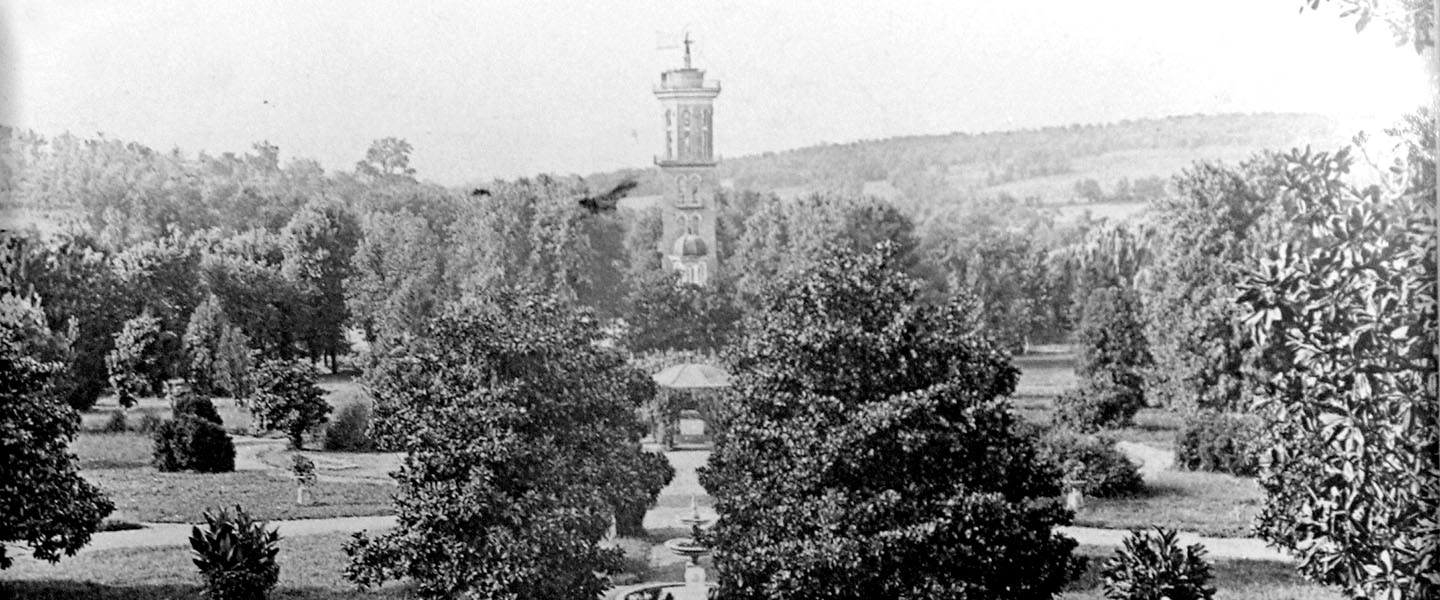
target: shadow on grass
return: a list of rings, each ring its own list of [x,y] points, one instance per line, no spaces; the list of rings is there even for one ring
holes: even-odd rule
[[[107,585],[98,583],[55,580],[35,580],[31,581],[0,581],[0,598],[24,600],[190,600],[203,597],[201,586],[171,583]],[[397,599],[410,597],[408,586],[387,585],[384,589],[360,591],[351,586],[344,586],[338,589],[314,587],[295,587],[281,586],[274,589],[267,597],[273,599],[310,600],[340,600],[350,598]]]
[[[1305,581],[1296,571],[1293,565],[1280,562],[1232,559],[1212,559],[1214,578],[1211,584],[1218,589],[1217,598],[1284,598],[1296,600],[1306,600],[1337,599],[1341,597],[1337,592]],[[1107,559],[1114,556],[1114,549],[1096,546],[1082,546],[1076,550],[1076,554],[1089,559],[1081,577],[1067,586],[1066,600],[1074,599],[1103,598],[1103,587],[1101,583],[1100,574]]]

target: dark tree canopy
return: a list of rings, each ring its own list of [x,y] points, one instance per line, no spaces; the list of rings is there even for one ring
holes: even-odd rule
[[[918,285],[896,270],[897,247],[884,243],[872,254],[832,248],[815,268],[786,277],[746,321],[743,335],[730,358],[737,374],[730,421],[701,477],[722,518],[711,533],[723,595],[733,598],[1051,598],[1075,573],[1074,542],[1051,532],[1054,526],[1069,523],[1069,513],[1058,504],[1059,474],[1051,464],[1039,462],[1031,439],[1020,432],[1004,397],[1013,391],[1017,376],[1005,353],[979,333],[973,305],[931,306],[918,302]]]
[[[5,545],[14,541],[32,547],[35,557],[56,562],[62,554],[71,555],[84,546],[114,506],[98,489],[80,476],[76,459],[68,447],[77,430],[79,420],[74,410],[54,394],[52,386],[64,365],[65,343],[49,331],[37,300],[13,294],[7,282],[0,288],[0,457],[0,526],[0,570],[12,564]]]
[[[347,548],[354,560],[346,575],[365,586],[394,578],[413,578],[422,597],[447,598],[466,593],[481,597],[569,598],[593,597],[606,587],[605,573],[618,569],[619,553],[595,546],[606,531],[614,507],[635,501],[630,477],[643,471],[636,407],[655,392],[653,381],[627,364],[618,352],[597,346],[601,329],[590,312],[534,290],[500,290],[487,299],[458,302],[431,323],[425,334],[389,348],[366,376],[376,404],[374,428],[379,444],[407,451],[396,498],[399,528],[377,537],[361,536]]]

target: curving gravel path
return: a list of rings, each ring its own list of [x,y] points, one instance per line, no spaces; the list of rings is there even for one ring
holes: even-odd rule
[[[649,530],[675,529],[677,535],[682,535],[679,519],[691,513],[690,504],[693,498],[702,515],[713,517],[712,501],[699,484],[695,470],[709,459],[709,451],[674,451],[666,453],[677,474],[668,486],[662,490],[656,507],[647,512],[644,523]],[[188,546],[189,524],[145,524],[145,529],[96,533],[82,553],[126,548]],[[286,537],[387,529],[395,526],[395,516],[371,516],[277,521],[270,522]],[[1292,558],[1254,538],[1216,538],[1181,532],[1180,537],[1183,544],[1203,543],[1212,558],[1226,558],[1293,562]],[[279,471],[261,459],[266,449],[283,448],[283,440],[246,438],[237,440],[237,469]],[[1141,473],[1147,477],[1167,468],[1173,461],[1173,453],[1141,444],[1120,441],[1119,449],[1142,466]],[[1056,531],[1086,545],[1119,546],[1129,531],[1084,527],[1062,527]],[[651,564],[663,565],[684,561],[658,544],[651,554]]]

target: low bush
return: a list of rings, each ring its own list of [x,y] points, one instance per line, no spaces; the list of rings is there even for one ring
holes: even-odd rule
[[[124,433],[128,431],[128,425],[126,416],[124,410],[117,410],[112,413],[105,426],[104,431],[107,433]]]
[[[1137,466],[1114,447],[1114,440],[1104,436],[1078,434],[1067,430],[1057,429],[1042,433],[1037,440],[1041,458],[1052,462],[1060,467],[1068,484],[1074,486],[1087,496],[1109,498],[1139,494],[1145,487]]]
[[[182,415],[189,415],[212,423],[218,426],[223,426],[223,421],[212,401],[207,397],[194,392],[187,391],[171,397],[171,401],[174,415],[177,419]]]
[[[1133,530],[1113,556],[1102,566],[1101,577],[1107,599],[1115,600],[1211,600],[1216,590],[1208,585],[1213,576],[1211,565],[1203,559],[1206,549],[1201,544],[1179,547],[1175,530],[1155,527],[1154,532]]]
[[[1259,457],[1264,447],[1263,436],[1264,424],[1262,419],[1254,415],[1202,411],[1187,418],[1177,436],[1176,465],[1189,470],[1210,471],[1243,476],[1253,476],[1259,471]]]
[[[262,600],[266,594],[278,581],[279,566],[276,561],[279,539],[278,530],[266,530],[266,523],[256,521],[237,505],[233,515],[222,509],[215,515],[205,511],[206,528],[192,527],[190,542],[194,555],[193,560],[205,581],[204,589],[207,596],[213,600]]]
[[[201,472],[229,472],[234,470],[235,450],[230,436],[216,423],[187,414],[180,414],[176,419],[163,421],[156,429],[153,435],[154,445],[152,462],[157,469],[168,472],[190,470]]]
[[[1117,372],[1087,380],[1080,388],[1067,391],[1056,400],[1055,423],[1082,432],[1091,432],[1103,429],[1126,427],[1133,423],[1134,416],[1144,405],[1144,397],[1140,389],[1139,377],[1133,374]]]
[[[365,452],[375,450],[375,444],[368,434],[370,411],[368,406],[363,402],[356,402],[344,406],[326,429],[323,446],[326,450],[333,451]]]
[[[160,427],[163,421],[159,416],[152,413],[143,413],[134,430],[141,433],[153,433]]]

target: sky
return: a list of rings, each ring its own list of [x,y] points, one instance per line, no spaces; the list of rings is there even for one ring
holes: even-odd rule
[[[715,108],[716,152],[728,156],[903,135],[993,131],[1200,113],[1307,112],[1379,123],[1428,101],[1424,64],[1409,47],[1397,48],[1382,25],[1358,33],[1332,10],[1299,12],[1303,0],[1115,1],[758,2],[637,1],[573,2],[304,0],[152,1],[148,0],[0,0],[5,34],[0,56],[0,122],[50,135],[66,132],[135,141],[160,150],[244,152],[263,139],[281,147],[282,158],[314,158],[329,170],[351,170],[373,140],[391,136],[409,140],[419,177],[448,185],[546,172],[579,174],[649,165],[663,144],[660,105],[651,92],[662,70],[679,66],[682,31],[695,38],[694,63],[723,86]]]

